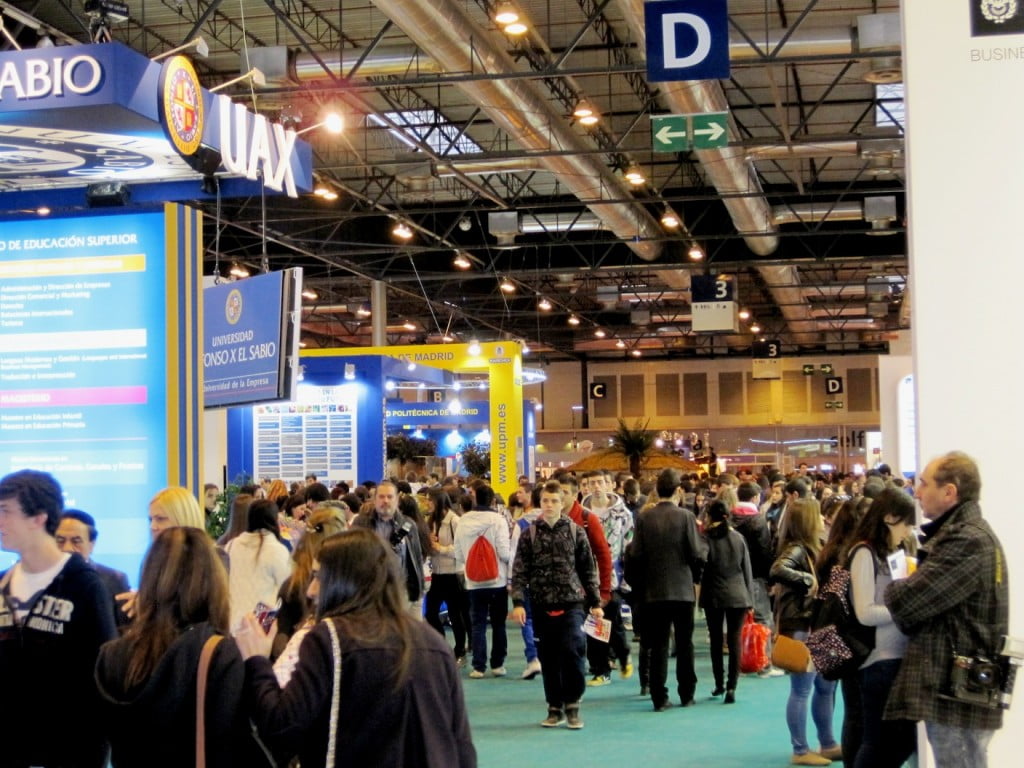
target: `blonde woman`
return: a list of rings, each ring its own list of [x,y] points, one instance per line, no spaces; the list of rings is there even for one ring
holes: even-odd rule
[[[205,533],[205,512],[195,496],[185,487],[171,486],[158,491],[150,501],[148,509],[148,516],[151,542],[164,530],[178,527],[197,528]],[[115,595],[115,600],[120,603],[123,611],[132,620],[135,616],[136,591],[129,591]]]

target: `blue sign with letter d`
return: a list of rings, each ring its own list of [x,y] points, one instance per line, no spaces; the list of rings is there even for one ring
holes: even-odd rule
[[[646,50],[648,79],[653,82],[717,79],[729,77],[729,51],[728,12],[726,0],[655,0],[645,3]]]

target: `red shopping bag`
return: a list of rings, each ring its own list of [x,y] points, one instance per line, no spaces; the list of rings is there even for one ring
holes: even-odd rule
[[[765,626],[755,622],[753,612],[749,610],[741,631],[741,650],[739,666],[742,673],[755,673],[769,665],[770,661],[767,650],[768,641],[770,636],[770,630]]]

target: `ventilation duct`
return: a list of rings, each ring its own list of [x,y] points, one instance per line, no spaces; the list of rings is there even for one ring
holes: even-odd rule
[[[606,166],[601,156],[592,154],[561,154],[584,149],[565,117],[542,95],[535,81],[520,78],[486,79],[460,81],[457,86],[524,150],[549,153],[541,160],[548,170],[558,175],[566,189],[594,211],[615,235],[625,241],[636,254],[646,260],[654,260],[660,253],[660,228],[652,216],[640,206],[609,201],[628,197],[632,194],[623,181]],[[375,6],[395,23],[419,48],[436,61],[442,71],[452,73],[477,72],[500,74],[516,72],[517,68],[505,48],[496,44],[490,35],[472,20],[463,6],[449,0],[375,0]]]
[[[876,235],[882,235],[895,234],[890,228],[892,223],[897,220],[896,204],[895,195],[864,198],[864,217],[871,225],[871,230],[867,234]]]
[[[264,73],[268,83],[277,84],[289,81],[299,83],[328,78],[320,61],[306,53],[296,53],[283,45],[248,49],[240,55],[240,71],[244,73],[254,66]],[[439,71],[438,63],[411,46],[378,46],[371,51],[359,65],[356,75],[361,78],[387,76],[400,76],[420,73],[435,73]],[[339,55],[319,54],[333,76],[343,79],[350,78],[362,52],[358,50],[346,50]]]
[[[864,208],[861,202],[847,201],[837,203],[819,202],[777,206],[772,209],[773,220],[777,225],[809,223],[827,221],[831,222],[840,221],[859,221],[864,219]]]
[[[521,232],[525,234],[532,234],[548,232],[593,231],[607,229],[601,219],[590,213],[575,214],[571,213],[541,213],[524,215],[521,220]]]
[[[857,18],[858,44],[858,51],[865,53],[899,51],[901,47],[901,32],[900,15],[896,13],[888,13],[861,16]],[[870,69],[862,76],[866,81],[875,84],[886,84],[903,82],[901,58],[897,55],[889,57],[873,57],[866,59]]]

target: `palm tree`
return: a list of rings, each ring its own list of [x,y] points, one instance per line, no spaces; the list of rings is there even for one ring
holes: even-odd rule
[[[633,428],[629,428],[621,418],[618,421],[618,427],[611,437],[611,448],[626,456],[629,462],[630,472],[635,478],[639,478],[643,459],[654,445],[656,434],[646,428],[649,420],[641,424],[639,419]]]

